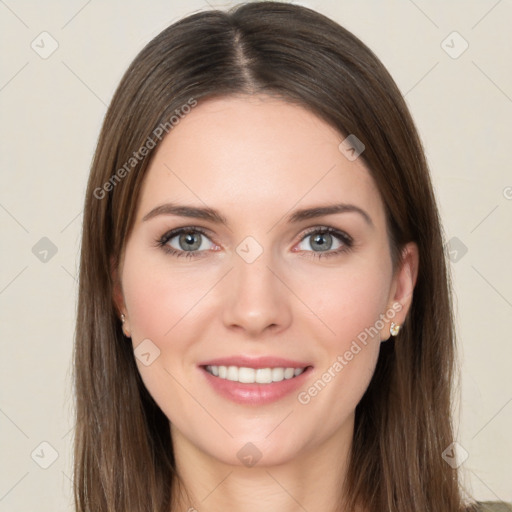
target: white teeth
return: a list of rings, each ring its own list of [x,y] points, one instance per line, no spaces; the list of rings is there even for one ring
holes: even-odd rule
[[[238,368],[233,366],[229,366],[227,369],[227,380],[236,381],[238,381],[239,376],[238,375]]]
[[[287,380],[298,376],[304,372],[305,368],[286,368],[282,367],[278,368],[260,368],[256,369],[252,368],[231,366],[217,366],[209,365],[205,367],[209,373],[217,377],[227,380],[250,384],[256,383],[263,384],[268,384],[274,382],[279,382],[286,379]]]
[[[284,378],[286,379],[290,379],[294,377],[294,368],[286,368],[284,372]]]
[[[269,368],[264,368],[260,369],[256,369],[256,377],[255,379],[256,383],[267,384],[272,382],[272,370]]]
[[[238,369],[238,381],[242,383],[250,383],[254,382],[255,378],[255,370],[251,368],[247,368],[243,367]]]
[[[284,369],[282,368],[273,368],[272,371],[272,377],[271,377],[273,382],[278,382],[283,380],[284,378]],[[297,369],[299,375],[301,373],[301,369]]]

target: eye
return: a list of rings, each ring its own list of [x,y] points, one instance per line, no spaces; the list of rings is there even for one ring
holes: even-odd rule
[[[297,250],[318,253],[318,256],[323,256],[339,254],[339,253],[349,251],[353,245],[353,240],[349,235],[333,228],[325,227],[318,228],[315,228],[305,235],[297,246]]]
[[[202,234],[198,232],[184,232],[169,239],[167,243],[172,247],[179,250],[188,251],[195,251],[208,249],[207,238]]]
[[[171,231],[162,236],[157,243],[168,253],[178,256],[192,256],[199,252],[215,249],[216,245],[198,228],[187,227],[185,228],[179,228]]]

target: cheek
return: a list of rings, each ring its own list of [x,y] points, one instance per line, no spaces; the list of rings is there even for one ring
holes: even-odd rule
[[[134,254],[131,259],[127,259],[123,279],[123,291],[130,320],[130,327],[133,340],[135,344],[146,338],[157,340],[162,337],[175,321],[176,307],[180,306],[178,300],[179,290],[175,289],[171,290],[168,283],[160,278],[150,269],[136,265],[136,259]]]
[[[158,345],[173,337],[174,333],[184,319],[189,323],[199,310],[198,306],[205,294],[215,281],[215,276],[210,273],[199,273],[184,269],[182,270],[170,269],[164,258],[156,260],[148,257],[147,253],[135,247],[131,250],[127,249],[123,269],[123,292],[125,301],[130,318],[130,327],[134,344],[148,337]]]
[[[297,391],[296,399],[299,408],[294,418],[300,420],[314,430],[317,440],[328,439],[344,425],[349,425],[353,419],[355,410],[367,389],[374,373],[378,358],[380,347],[379,336],[373,337],[368,336],[362,342],[358,337],[373,317],[367,309],[366,315],[356,310],[357,316],[340,316],[337,323],[333,317],[332,324],[337,333],[328,343],[324,341],[325,357],[305,387]]]
[[[326,335],[324,338],[330,347],[342,350],[361,334],[369,331],[373,334],[382,327],[380,319],[387,306],[390,281],[389,271],[375,263],[370,264],[352,265],[341,266],[337,269],[323,269],[310,273],[309,286],[301,285],[298,294],[307,298],[307,303],[312,312],[324,323]],[[380,341],[379,336],[371,336],[367,337]]]
[[[327,431],[354,409],[366,390],[374,372],[379,353],[381,342],[380,334],[385,316],[390,282],[390,273],[388,268],[373,260],[360,265],[350,265],[326,272],[315,272],[311,277],[315,285],[308,287],[308,304],[318,319],[322,319],[323,328],[315,318],[309,322],[310,327],[316,322],[325,334],[318,338],[318,349],[322,351],[322,363],[309,387],[301,390],[297,400],[311,413],[315,410],[315,416],[339,418],[332,423],[327,421],[323,427]],[[305,294],[307,288],[303,286],[299,293]]]
[[[176,411],[194,411],[194,406],[183,387],[191,390],[194,386],[194,375],[192,371],[197,361],[197,341],[204,337],[205,315],[211,315],[212,308],[209,302],[211,296],[209,292],[219,280],[219,272],[214,268],[195,270],[190,267],[181,269],[171,268],[166,258],[154,257],[134,244],[133,248],[127,247],[122,273],[123,293],[130,321],[131,338],[136,358],[138,352],[136,347],[149,347],[149,352],[158,356],[147,366],[137,359],[136,363],[143,382],[150,393],[171,420],[175,419]],[[172,396],[172,406],[168,399]]]
[[[122,275],[123,294],[129,316],[132,342],[140,375],[147,389],[171,421],[177,420],[175,414],[192,414],[194,405],[187,394],[183,392],[183,386],[188,389],[192,386],[188,376],[177,369],[182,365],[187,365],[189,361],[188,350],[192,330],[200,328],[194,318],[200,308],[196,307],[208,289],[208,282],[203,278],[199,284],[199,277],[189,272],[178,272],[170,270],[164,262],[156,261],[135,246],[131,248],[127,246]],[[144,352],[149,352],[151,360],[147,366],[137,355],[138,345],[145,347]],[[172,396],[172,402],[168,399]]]

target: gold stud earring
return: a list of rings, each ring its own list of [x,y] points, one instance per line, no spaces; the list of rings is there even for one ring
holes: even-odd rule
[[[122,330],[125,337],[130,338],[130,334],[126,329],[124,323],[125,325],[126,318],[124,314],[121,314]]]
[[[396,324],[393,322],[391,322],[390,329],[390,335],[393,336],[397,336],[399,333],[402,325]]]

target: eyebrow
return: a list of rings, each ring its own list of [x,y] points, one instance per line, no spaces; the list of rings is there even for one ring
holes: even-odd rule
[[[196,207],[183,205],[179,205],[172,203],[167,203],[156,207],[144,216],[142,220],[147,221],[159,215],[174,215],[183,217],[196,218],[210,221],[214,223],[228,224],[226,218],[220,214],[217,210],[207,207]],[[287,217],[287,221],[291,223],[298,223],[302,221],[333,214],[346,213],[356,213],[360,214],[369,226],[374,227],[373,221],[366,211],[356,205],[341,203],[339,204],[327,205],[297,210]]]
[[[360,214],[369,226],[374,227],[373,221],[367,212],[361,208],[355,205],[343,203],[328,205],[298,210],[296,211],[287,218],[289,222],[294,223],[318,217],[341,213],[356,213]]]
[[[197,218],[210,221],[214,223],[221,223],[226,224],[227,222],[225,218],[216,210],[206,207],[195,207],[182,205],[178,205],[171,203],[166,203],[155,208],[145,215],[142,220],[145,221],[149,220],[159,215],[174,215],[184,217]]]

